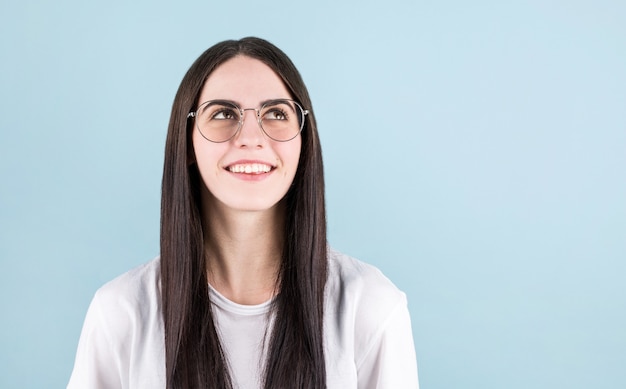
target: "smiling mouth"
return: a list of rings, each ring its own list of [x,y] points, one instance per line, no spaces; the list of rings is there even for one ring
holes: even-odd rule
[[[256,163],[251,164],[237,164],[231,165],[226,167],[227,170],[233,173],[246,174],[262,174],[270,172],[273,168],[272,166],[264,164]]]

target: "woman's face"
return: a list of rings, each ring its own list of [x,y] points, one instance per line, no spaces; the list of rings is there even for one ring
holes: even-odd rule
[[[271,139],[264,134],[257,121],[255,111],[248,110],[244,112],[244,122],[238,133],[228,141],[221,143],[214,143],[204,138],[195,125],[192,135],[193,146],[199,171],[208,192],[203,191],[203,202],[210,202],[214,206],[243,211],[262,211],[272,209],[286,194],[294,178],[298,165],[301,148],[301,134],[286,142],[278,142]],[[291,99],[290,94],[280,78],[273,70],[259,60],[244,56],[238,56],[223,63],[212,72],[202,88],[198,104],[211,100],[226,100],[233,101],[242,108],[258,108],[266,101],[276,99]]]

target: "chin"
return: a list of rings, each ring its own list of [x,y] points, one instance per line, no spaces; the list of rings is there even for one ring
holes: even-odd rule
[[[263,201],[250,201],[250,198],[245,201],[228,201],[223,204],[228,208],[232,210],[246,212],[262,212],[275,210],[281,202],[280,200],[274,201],[269,200]]]

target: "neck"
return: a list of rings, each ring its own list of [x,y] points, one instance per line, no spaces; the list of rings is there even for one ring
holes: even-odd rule
[[[257,305],[270,299],[276,294],[277,279],[281,264],[283,241],[284,210],[281,203],[270,210],[251,212],[230,210],[215,206],[209,206],[204,212],[205,238],[205,250],[207,257],[207,274],[209,282],[215,289],[231,301],[246,305]]]

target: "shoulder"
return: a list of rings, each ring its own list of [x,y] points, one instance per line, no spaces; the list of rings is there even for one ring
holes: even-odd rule
[[[406,303],[406,295],[401,291],[376,267],[344,254],[330,248],[328,257],[329,263],[329,268],[328,289],[331,294],[339,292],[343,294],[348,293],[352,299],[356,299],[358,303],[372,304],[376,307],[380,305],[382,306],[395,305],[401,303]]]
[[[158,258],[125,273],[102,286],[95,294],[89,307],[83,326],[76,355],[75,364],[68,388],[139,387],[163,387],[164,375],[161,368],[164,364],[164,358],[160,303],[160,263]],[[135,386],[135,382],[142,382],[140,386]]]
[[[113,338],[123,337],[132,326],[140,325],[160,316],[160,261],[158,257],[151,261],[137,267],[123,274],[108,282],[98,289],[92,301],[90,309],[110,331]]]
[[[158,257],[133,269],[119,276],[103,285],[96,293],[95,298],[101,303],[119,304],[132,305],[145,302],[145,299],[152,297],[160,292],[160,261]]]
[[[381,335],[387,327],[390,321],[398,311],[407,310],[407,302],[405,293],[400,290],[376,267],[331,249],[329,253],[329,275],[327,283],[327,307],[329,314],[335,316],[334,321],[340,323],[344,330],[350,327],[354,332],[354,336],[357,348],[362,341],[366,343]],[[368,344],[360,344],[366,348]]]
[[[344,384],[347,372],[353,371],[354,380],[358,382],[358,387],[413,387],[417,388],[417,368],[410,320],[405,293],[400,290],[376,267],[330,249],[328,258],[329,266],[326,294],[325,330],[327,338],[328,356],[331,360],[328,373],[331,380]]]

